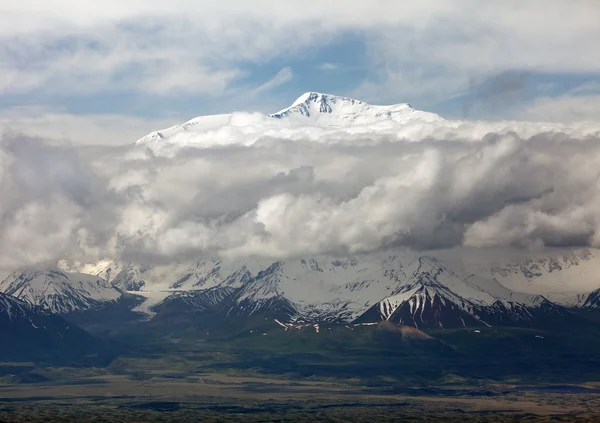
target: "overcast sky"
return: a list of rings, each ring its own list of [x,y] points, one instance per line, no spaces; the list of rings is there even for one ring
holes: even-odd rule
[[[318,91],[350,96],[377,104],[408,102],[415,107],[455,118],[520,119],[563,121],[595,119],[600,109],[600,6],[596,0],[544,0],[485,2],[474,0],[428,0],[408,2],[393,0],[307,0],[295,6],[283,1],[112,0],[96,1],[66,0],[3,0],[0,4],[0,126],[14,130],[28,129],[36,134],[99,143],[123,144],[150,131],[200,115],[238,111],[274,112],[288,105],[304,91]]]

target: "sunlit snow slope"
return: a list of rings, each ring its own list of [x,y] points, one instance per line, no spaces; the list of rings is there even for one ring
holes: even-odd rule
[[[70,273],[55,269],[15,272],[0,283],[0,292],[7,294],[58,314],[84,310],[99,307],[105,302],[114,301],[121,297],[121,293],[105,280],[96,276],[79,273]]]
[[[165,144],[176,144],[180,146],[191,144],[195,145],[242,144],[252,144],[262,137],[276,137],[284,139],[291,138],[306,133],[306,129],[311,127],[323,130],[343,130],[351,133],[371,131],[374,125],[405,127],[412,122],[436,124],[445,120],[436,114],[413,109],[409,104],[400,104],[385,106],[370,105],[364,102],[346,97],[312,92],[301,95],[290,107],[270,115],[263,115],[259,113],[237,113],[197,117],[179,125],[152,132],[136,141],[136,144],[155,146]]]

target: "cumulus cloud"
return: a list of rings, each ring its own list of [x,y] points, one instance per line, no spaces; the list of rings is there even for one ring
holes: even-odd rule
[[[46,144],[38,139],[22,136],[4,136],[1,142],[0,165],[0,194],[2,201],[0,208],[0,251],[0,262],[4,268],[28,264],[42,263],[54,260],[57,255],[80,254],[94,248],[102,249],[115,225],[116,216],[111,208],[117,202],[106,189],[108,182],[91,169],[79,156],[78,151],[69,147]]]
[[[235,114],[217,129],[196,129],[166,140],[120,146],[69,146],[21,135],[3,135],[0,145],[0,267],[7,269],[51,262],[64,258],[87,262],[106,258],[142,261],[168,261],[209,255],[286,257],[316,254],[350,254],[405,247],[426,250],[459,246],[485,247],[494,246],[600,246],[600,126],[549,126],[525,123],[443,122],[356,126],[348,128],[306,127],[256,114]]]

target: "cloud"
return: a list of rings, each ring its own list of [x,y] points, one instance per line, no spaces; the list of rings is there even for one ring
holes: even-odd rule
[[[397,102],[401,101],[434,103],[469,93],[469,81],[512,72],[573,73],[600,73],[600,59],[593,52],[591,40],[600,35],[600,28],[597,24],[600,14],[600,10],[593,1],[579,1],[567,4],[559,1],[546,2],[542,1],[487,3],[472,1],[450,2],[431,2],[429,13],[414,15],[412,23],[400,18],[395,25],[381,25],[379,29],[366,32],[369,74],[353,94],[360,98]],[[563,31],[569,35],[562,38]]]
[[[26,133],[30,136],[38,137],[62,143],[76,141],[82,145],[99,144],[122,145],[129,143],[147,133],[149,128],[157,127],[168,127],[181,122],[182,118],[147,118],[113,114],[73,114],[61,109],[38,107],[17,107],[0,110],[0,133]]]
[[[522,115],[525,119],[561,122],[586,121],[597,121],[600,115],[600,94],[573,94],[570,93],[555,97],[540,97],[536,99],[524,109]]]
[[[318,66],[318,69],[325,71],[328,71],[337,70],[339,66],[333,63],[325,62],[327,63],[323,63]]]
[[[271,79],[258,87],[252,90],[252,95],[254,95],[271,90],[285,84],[290,81],[293,77],[293,70],[289,67],[284,67]]]
[[[118,203],[107,189],[107,181],[87,167],[86,162],[81,159],[77,150],[64,146],[49,145],[38,139],[25,136],[8,136],[1,139],[0,168],[0,194],[3,199],[0,209],[0,242],[2,252],[0,256],[1,267],[5,268],[32,263],[43,263],[54,260],[57,255],[68,255],[74,252],[103,247],[110,237],[110,233],[116,224],[114,211],[111,207]]]
[[[65,258],[88,263],[102,258],[160,262],[211,255],[288,257],[318,254],[350,254],[406,247],[425,250],[458,246],[488,247],[493,246],[600,246],[600,126],[530,124],[525,122],[443,122],[355,126],[350,128],[306,127],[256,114],[235,114],[218,129],[196,129],[155,143],[118,146],[83,146],[77,141],[70,146],[18,134],[4,135],[0,143],[0,268],[9,269],[50,262]]]
[[[600,93],[600,84],[596,81],[593,81],[586,83],[576,87],[568,92],[571,94],[585,94]]]
[[[54,0],[50,9],[43,0],[0,2],[0,92],[7,96],[33,93],[37,96],[72,96],[97,93],[148,93],[158,96],[222,96],[245,79],[250,68],[269,63],[305,59],[317,50],[349,34],[357,35],[358,42],[366,47],[366,57],[358,57],[369,73],[354,93],[360,98],[378,101],[411,101],[425,97],[431,102],[464,93],[468,88],[469,80],[512,71],[568,73],[600,73],[600,61],[593,40],[600,38],[600,10],[593,1],[562,1],[494,2],[429,0],[408,5],[389,0],[380,0],[376,8],[361,1],[304,2],[302,9],[266,1],[195,2],[190,0],[174,0],[170,2],[108,0],[94,6],[71,0]]]
[[[519,72],[506,72],[499,74],[488,76],[482,79],[472,78],[469,82],[469,92],[466,100],[463,105],[463,113],[467,117],[473,107],[481,108],[496,109],[500,107],[505,107],[515,103],[526,99],[529,85],[528,79],[529,75],[525,72],[521,71]]]

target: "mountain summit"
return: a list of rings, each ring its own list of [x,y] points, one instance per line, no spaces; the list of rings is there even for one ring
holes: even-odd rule
[[[54,268],[49,269],[14,272],[4,280],[0,282],[0,291],[6,294],[48,310],[53,313],[59,314],[96,308],[107,302],[115,301],[120,298],[121,293],[105,280],[98,277],[79,273],[70,273]]]
[[[288,107],[268,116],[256,114],[248,114],[244,117],[239,113],[201,116],[172,127],[152,132],[136,141],[136,144],[142,144],[155,143],[176,136],[180,136],[190,133],[194,134],[211,133],[225,127],[242,128],[253,124],[257,124],[266,131],[280,127],[314,127],[349,128],[382,124],[404,125],[414,121],[432,123],[441,122],[445,120],[436,114],[413,109],[409,104],[405,103],[384,106],[378,105],[372,105],[359,100],[347,97],[315,92],[307,92],[299,97]],[[230,138],[233,134],[227,133]]]
[[[389,120],[400,123],[406,123],[412,120],[419,120],[429,122],[434,122],[443,120],[439,115],[413,109],[408,103],[401,103],[387,106],[373,105],[352,98],[315,92],[308,92],[300,96],[291,106],[269,116],[280,119],[297,119],[297,123],[310,124],[316,124],[320,126],[339,126],[344,127],[356,125],[366,125]]]

